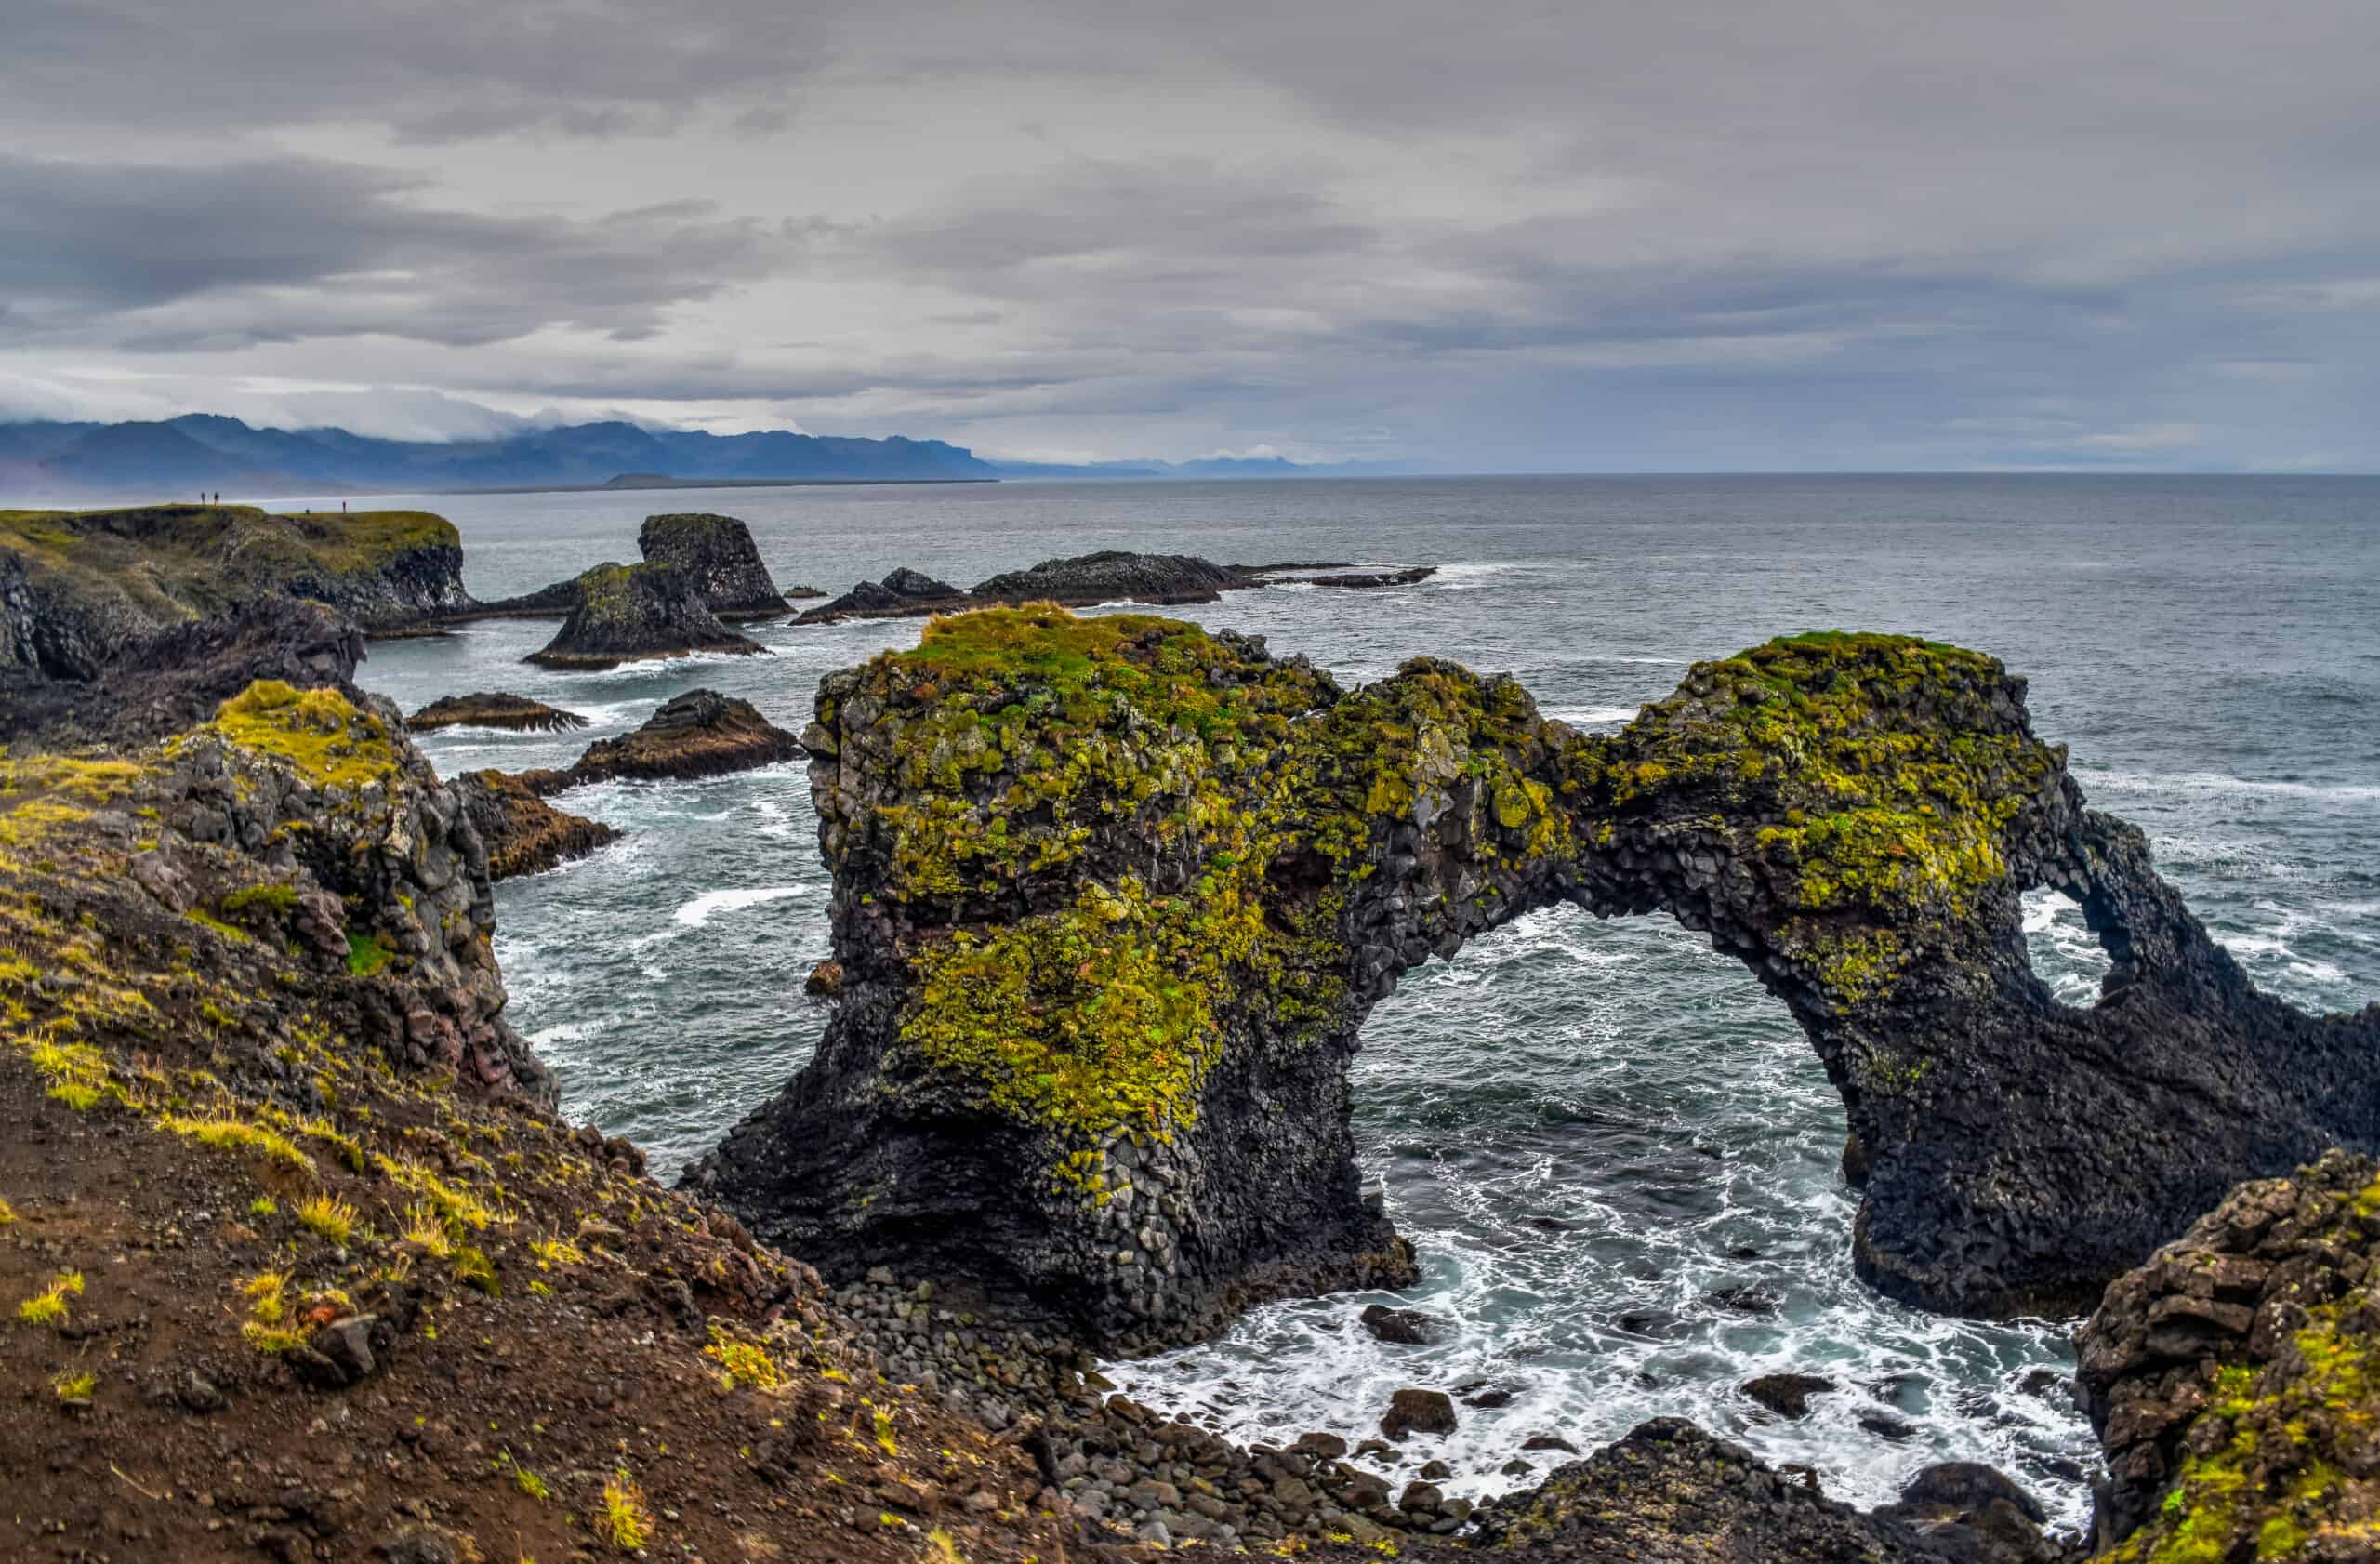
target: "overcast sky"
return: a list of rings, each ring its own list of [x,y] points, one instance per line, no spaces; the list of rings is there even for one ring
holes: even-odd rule
[[[948,437],[987,455],[1069,459],[1274,450],[1301,459],[1413,459],[1479,471],[1885,469],[2056,466],[2380,471],[2380,7],[2368,0],[1679,0],[917,4],[734,0],[6,0],[0,44],[0,417],[139,417],[200,409],[416,436],[484,432],[518,417],[628,415],[688,427]]]

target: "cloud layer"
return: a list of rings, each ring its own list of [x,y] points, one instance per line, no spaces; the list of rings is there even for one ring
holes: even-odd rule
[[[10,27],[19,62],[0,124],[0,413],[344,396],[351,417],[420,426],[430,387],[513,414],[618,408],[684,423],[943,435],[990,451],[1178,456],[1264,445],[1303,457],[1413,459],[1465,468],[2380,467],[2380,182],[2371,179],[2380,12],[2342,0],[2291,0],[2261,10],[2109,0],[2090,7],[1712,0],[1693,7],[1538,4],[1021,5],[977,8],[562,0],[543,3],[34,0]]]

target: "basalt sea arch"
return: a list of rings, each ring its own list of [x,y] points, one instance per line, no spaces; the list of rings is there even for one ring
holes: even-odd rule
[[[1599,916],[1668,912],[1740,959],[1792,1012],[1830,1073],[1870,1168],[1854,1258],[1874,1286],[1920,1306],[1984,1315],[2078,1304],[2245,1177],[2285,1170],[2330,1145],[2380,1141],[2380,1013],[2313,1019],[2257,992],[2151,869],[2138,832],[2083,806],[2061,751],[2030,734],[2021,682],[1988,656],[1906,638],[1830,634],[1791,638],[1702,666],[1617,736],[1589,737],[1541,717],[1517,683],[1425,658],[1355,692],[1247,638],[1145,616],[1086,618],[1035,609],[974,613],[930,624],[919,647],[825,680],[807,741],[833,894],[835,1014],[814,1060],[688,1176],[830,1274],[873,1267],[972,1287],[1124,1351],[1196,1337],[1263,1296],[1404,1279],[1410,1253],[1357,1188],[1346,1073],[1365,1015],[1407,970],[1527,910],[1567,901]],[[2018,895],[2039,884],[2073,895],[2114,959],[2104,998],[2087,1011],[2056,1004],[2026,959]]]

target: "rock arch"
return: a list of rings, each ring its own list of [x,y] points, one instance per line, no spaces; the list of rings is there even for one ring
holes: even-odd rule
[[[2152,870],[2139,832],[2084,807],[2062,752],[2030,734],[2022,683],[1986,656],[1906,638],[1831,633],[1789,638],[1691,669],[1676,693],[1608,738],[1545,720],[1517,683],[1425,657],[1354,692],[1253,639],[1153,617],[1024,608],[934,621],[918,645],[823,681],[808,743],[833,896],[838,1009],[814,1060],[688,1176],[831,1274],[879,1266],[970,1285],[1127,1352],[1199,1336],[1263,1297],[1409,1278],[1411,1253],[1356,1185],[1345,1076],[1364,1018],[1404,972],[1528,910],[1567,901],[1601,917],[1667,912],[1739,958],[1792,1011],[1836,1084],[1869,1169],[1854,1262],[1881,1291],[1929,1307],[1988,1315],[2074,1305],[2244,1178],[2380,1135],[2380,1010],[2318,1020],[2257,993]],[[2103,1001],[2087,1011],[2057,1005],[2030,969],[2017,897],[2043,883],[2072,895],[2115,959]]]

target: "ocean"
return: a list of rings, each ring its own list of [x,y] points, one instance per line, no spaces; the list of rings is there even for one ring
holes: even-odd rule
[[[1283,586],[1166,613],[1254,632],[1357,683],[1424,653],[1519,676],[1549,715],[1606,731],[1670,691],[1688,664],[1796,630],[1840,627],[1915,632],[1990,652],[2030,679],[2035,730],[2066,746],[2089,799],[2146,828],[2162,870],[2260,983],[2304,1007],[2356,1009],[2380,988],[2380,479],[1882,476],[1122,483],[400,497],[458,524],[472,591],[496,598],[636,554],[636,527],[650,510],[715,509],[747,520],[779,582],[840,590],[905,563],[962,584],[1050,556],[1118,547],[1242,562],[1336,559],[1438,564],[1423,585],[1365,594]],[[1738,963],[1664,919],[1602,923],[1570,910],[1540,912],[1411,975],[1366,1027],[1355,1083],[1361,1160],[1423,1259],[1424,1280],[1399,1298],[1357,1293],[1260,1308],[1218,1341],[1108,1371],[1134,1398],[1244,1439],[1367,1435],[1397,1385],[1497,1391],[1437,1450],[1473,1496],[1530,1480],[1503,1467],[1538,1433],[1589,1450],[1651,1415],[1686,1415],[1776,1461],[1808,1463],[1836,1496],[1880,1503],[1924,1464],[1974,1458],[2011,1471],[2069,1525],[2084,1515],[2095,1445],[2060,1387],[2072,1320],[1979,1323],[1929,1316],[1871,1295],[1851,1277],[1841,1107],[1793,1023]],[[826,1020],[800,986],[827,948],[826,892],[803,769],[798,763],[703,782],[585,788],[559,802],[628,833],[592,859],[499,887],[497,946],[517,1024],[558,1071],[568,1113],[641,1142],[668,1179],[804,1063]],[[752,629],[774,657],[681,659],[588,675],[524,665],[552,623],[498,620],[438,639],[377,643],[361,680],[411,709],[443,694],[513,690],[586,714],[593,729],[559,736],[452,731],[422,740],[442,771],[567,763],[588,740],[632,728],[668,695],[708,684],[800,730],[820,674],[915,639],[916,620]],[[2037,969],[2065,997],[2086,1002],[2105,964],[2070,904],[2037,895],[2026,920]],[[1784,1370],[1835,1380],[1804,1422],[1779,1421],[1740,1394],[1744,1380]],[[1375,1300],[1431,1310],[1454,1323],[1437,1345],[1384,1345],[1353,1322]],[[1567,1458],[1555,1449],[1524,1455],[1539,1473]]]

